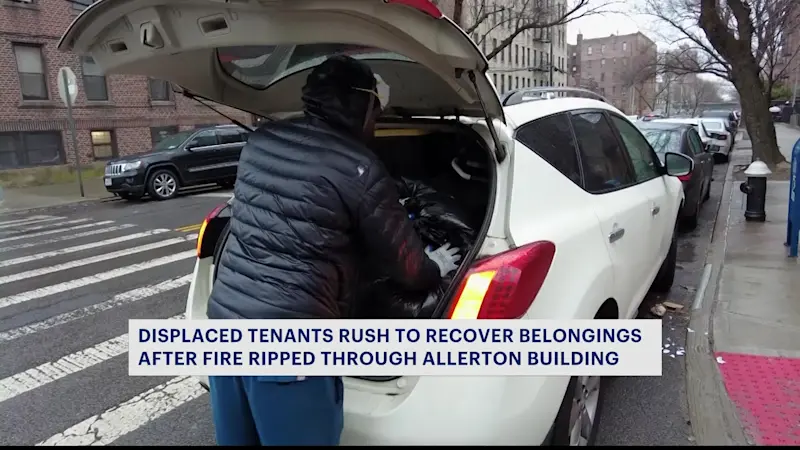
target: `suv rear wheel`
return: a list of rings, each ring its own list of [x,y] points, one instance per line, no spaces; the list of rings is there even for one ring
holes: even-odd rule
[[[149,195],[158,200],[164,200],[172,198],[176,195],[180,186],[180,182],[174,172],[168,169],[156,169],[150,176],[147,185]]]

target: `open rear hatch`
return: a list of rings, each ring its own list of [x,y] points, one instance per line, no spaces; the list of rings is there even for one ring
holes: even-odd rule
[[[489,64],[479,49],[466,34],[427,0],[100,0],[89,7],[74,20],[59,43],[59,49],[90,55],[108,73],[136,74],[167,80],[195,94],[213,101],[267,117],[301,111],[300,88],[305,81],[308,71],[327,57],[336,46],[367,62],[392,88],[392,98],[384,116],[460,116],[504,120],[501,104],[485,73]]]

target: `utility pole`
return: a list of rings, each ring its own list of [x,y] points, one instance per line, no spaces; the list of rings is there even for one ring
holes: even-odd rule
[[[553,43],[554,41],[553,31],[553,27],[551,26],[548,31],[550,35],[549,38],[550,41],[549,46],[550,57],[549,76],[549,83],[551,87],[554,85],[554,64],[555,58],[553,53],[554,47]]]

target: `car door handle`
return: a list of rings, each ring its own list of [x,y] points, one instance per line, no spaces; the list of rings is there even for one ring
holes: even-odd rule
[[[656,205],[655,205],[651,208],[651,212],[652,216],[655,216],[659,214],[660,212],[660,206]]]
[[[613,231],[609,234],[609,243],[613,243],[620,239],[624,236],[625,231],[622,227]]]

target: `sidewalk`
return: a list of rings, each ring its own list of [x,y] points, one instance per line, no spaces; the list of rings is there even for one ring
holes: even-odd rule
[[[93,200],[111,198],[113,194],[107,193],[101,177],[84,180],[84,187],[85,197],[81,197],[78,183],[61,184],[13,189],[2,189],[2,202],[0,202],[0,212],[7,212],[46,207]]]
[[[693,337],[697,352],[693,361],[687,361],[687,372],[695,371],[689,378],[690,405],[698,445],[800,445],[800,262],[795,258],[788,258],[785,245],[789,187],[787,181],[769,181],[766,203],[767,222],[746,222],[744,218],[745,199],[738,187],[745,178],[740,169],[750,163],[751,151],[746,140],[732,154],[715,231],[713,247],[707,259],[710,276],[705,295],[699,294],[692,315],[692,326],[703,335]],[[790,158],[792,146],[800,136],[800,130],[782,126],[775,128],[782,153]],[[690,385],[703,375],[708,379],[698,382],[702,387]],[[704,357],[709,363],[700,362],[697,357]],[[713,408],[703,412],[699,408]]]

